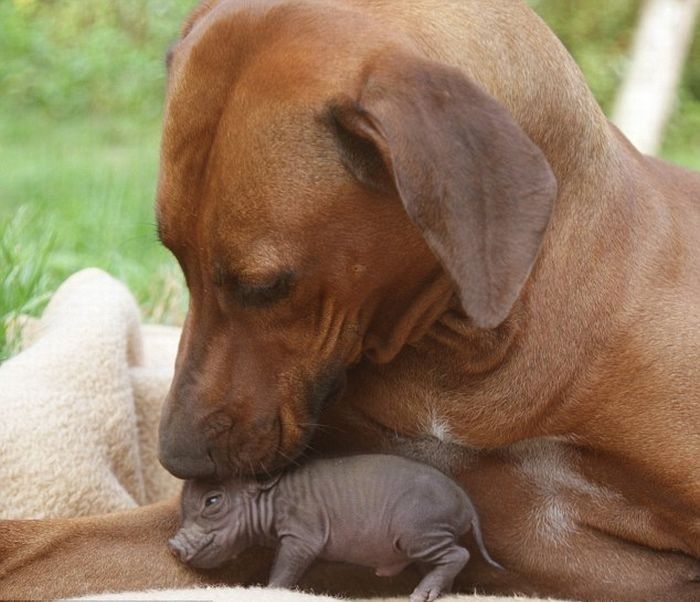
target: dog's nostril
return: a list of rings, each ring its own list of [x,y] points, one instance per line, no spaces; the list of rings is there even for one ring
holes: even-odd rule
[[[160,462],[166,470],[175,476],[182,479],[203,478],[210,478],[216,475],[216,467],[209,454],[208,442],[205,438],[198,434],[192,423],[185,423],[186,418],[180,417],[176,421],[171,418],[161,424],[159,446],[159,458]]]
[[[164,468],[174,476],[181,479],[204,479],[216,477],[216,467],[206,449],[203,454],[191,455],[178,454],[170,451],[171,450],[161,448],[159,459]]]
[[[207,446],[209,442],[200,429],[201,418],[191,411],[182,407],[182,402],[174,403],[173,398],[169,398],[163,410],[159,428],[159,459],[164,468],[173,475],[181,479],[206,478],[213,476],[215,472],[214,467],[207,453]]]

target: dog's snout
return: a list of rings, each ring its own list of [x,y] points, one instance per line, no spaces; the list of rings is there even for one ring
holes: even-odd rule
[[[257,369],[253,376],[237,363],[229,362],[236,376],[196,370],[182,364],[164,406],[161,420],[159,458],[164,468],[178,478],[223,480],[234,474],[262,474],[286,465],[303,452],[313,432],[313,427],[325,405],[340,394],[345,387],[346,371],[341,363],[333,363],[318,370],[313,378],[300,377],[291,384],[278,378],[262,377]]]
[[[160,457],[160,462],[164,468],[174,476],[181,479],[210,479],[216,476],[216,468],[208,455],[199,456],[174,454],[161,448]]]
[[[195,424],[189,422],[189,428],[180,421],[176,422],[164,414],[160,427],[159,440],[159,461],[165,469],[177,478],[186,479],[198,478],[203,479],[211,478],[216,476],[216,466],[209,451],[208,442],[198,431]]]

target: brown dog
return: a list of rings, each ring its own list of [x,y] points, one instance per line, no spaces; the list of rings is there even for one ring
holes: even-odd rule
[[[489,548],[510,569],[506,575],[471,562],[458,585],[496,592],[522,591],[592,600],[696,600],[700,598],[700,361],[700,176],[640,155],[604,118],[570,57],[547,28],[521,2],[401,0],[225,0],[205,2],[189,19],[171,57],[158,206],[161,237],[183,266],[192,297],[173,384],[160,427],[162,463],[178,477],[224,477],[233,472],[260,472],[282,466],[302,452],[313,435],[315,450],[393,451],[432,463],[460,478],[473,493]],[[119,565],[125,588],[140,568],[125,560]],[[32,555],[1,570],[18,580]],[[22,541],[24,525],[12,524],[4,540]],[[53,573],[59,573],[63,555],[52,553]],[[48,549],[58,548],[58,540],[48,535]]]

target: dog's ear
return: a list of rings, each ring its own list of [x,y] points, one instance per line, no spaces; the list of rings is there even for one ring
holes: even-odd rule
[[[258,483],[258,489],[261,491],[267,491],[275,487],[283,475],[284,473],[280,472],[276,474],[271,476],[270,476],[265,480]]]
[[[458,287],[463,308],[478,327],[495,327],[507,317],[535,261],[557,192],[555,178],[541,150],[528,137],[504,107],[455,68],[410,55],[388,52],[378,56],[363,72],[359,94],[336,99],[331,106],[331,116],[344,164],[363,185],[399,196],[407,212]]]
[[[267,479],[260,481],[254,479],[245,483],[242,489],[243,493],[250,496],[254,496],[262,492],[267,491],[275,487],[283,475],[283,472],[278,473],[267,478]]]

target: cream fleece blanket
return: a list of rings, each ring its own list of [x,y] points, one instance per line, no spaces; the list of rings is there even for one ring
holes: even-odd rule
[[[194,600],[205,600],[213,602],[236,602],[240,601],[251,602],[338,602],[339,598],[318,595],[314,596],[298,592],[277,589],[257,588],[210,588],[197,589],[161,590],[146,592],[131,592],[116,594],[108,594],[76,599],[80,600],[150,600],[154,599],[171,601]],[[439,598],[439,602],[533,602],[532,598],[510,597],[498,597],[452,595]],[[356,600],[352,602],[406,602],[406,598],[396,598],[386,599],[374,598],[372,599]]]
[[[180,331],[176,328],[141,325],[136,302],[126,287],[99,269],[86,269],[72,276],[58,289],[41,318],[24,329],[24,351],[0,366],[0,482],[4,485],[0,501],[0,518],[37,518],[82,516],[126,509],[170,497],[178,492],[180,483],[161,468],[157,460],[157,427],[160,407],[170,384]],[[329,597],[264,589],[223,588],[168,592],[146,592],[94,597],[90,599],[201,599],[239,601],[328,601]],[[444,599],[466,601],[497,599],[461,595]]]
[[[158,465],[156,441],[158,412],[171,378],[179,331],[175,328],[140,326],[138,307],[128,289],[100,270],[88,269],[69,278],[54,295],[40,320],[25,330],[25,350],[0,366],[0,406],[4,420],[0,421],[0,480],[3,484],[3,494],[0,498],[0,518],[38,518],[79,516],[123,510],[176,494],[180,484]],[[27,495],[29,484],[34,494]]]

